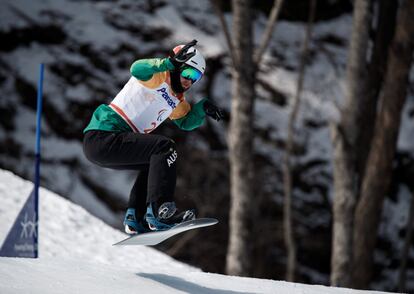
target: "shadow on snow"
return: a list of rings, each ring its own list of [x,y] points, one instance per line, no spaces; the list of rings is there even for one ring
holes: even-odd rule
[[[255,294],[251,292],[242,292],[227,290],[215,289],[206,287],[193,283],[187,281],[181,278],[164,274],[150,273],[137,273],[138,276],[149,279],[168,286],[177,290],[182,291],[187,293],[210,294]]]

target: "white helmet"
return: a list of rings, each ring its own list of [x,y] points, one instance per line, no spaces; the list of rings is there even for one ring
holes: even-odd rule
[[[187,53],[195,52],[195,55],[185,62],[185,64],[186,64],[197,69],[198,70],[199,70],[203,75],[205,70],[206,64],[205,60],[203,56],[200,52],[200,51],[193,47],[192,47],[188,49]],[[186,45],[179,45],[173,48],[174,55],[175,54],[177,54],[181,48],[185,46]]]

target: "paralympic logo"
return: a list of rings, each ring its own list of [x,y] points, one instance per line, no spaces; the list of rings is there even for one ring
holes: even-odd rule
[[[37,228],[38,224],[35,220],[35,214],[33,217],[33,221],[32,221],[28,219],[28,215],[26,212],[24,220],[25,221],[21,222],[22,229],[21,233],[20,238],[28,238],[37,237]]]
[[[162,110],[158,112],[158,114],[157,121],[162,122],[164,120],[163,116],[167,110],[166,109],[162,109]]]

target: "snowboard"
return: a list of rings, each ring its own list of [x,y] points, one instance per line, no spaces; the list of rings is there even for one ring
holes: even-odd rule
[[[143,233],[131,236],[117,243],[113,244],[114,246],[123,245],[144,245],[151,246],[156,245],[168,239],[173,236],[186,231],[203,227],[210,226],[217,224],[219,220],[212,218],[197,218],[199,219],[190,220],[179,224],[167,230]]]

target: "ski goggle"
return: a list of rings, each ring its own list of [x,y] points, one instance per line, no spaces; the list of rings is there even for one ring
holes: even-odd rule
[[[182,77],[192,81],[193,84],[201,79],[201,78],[203,74],[198,70],[190,66],[187,66],[186,68],[185,66],[181,72],[181,75]]]

